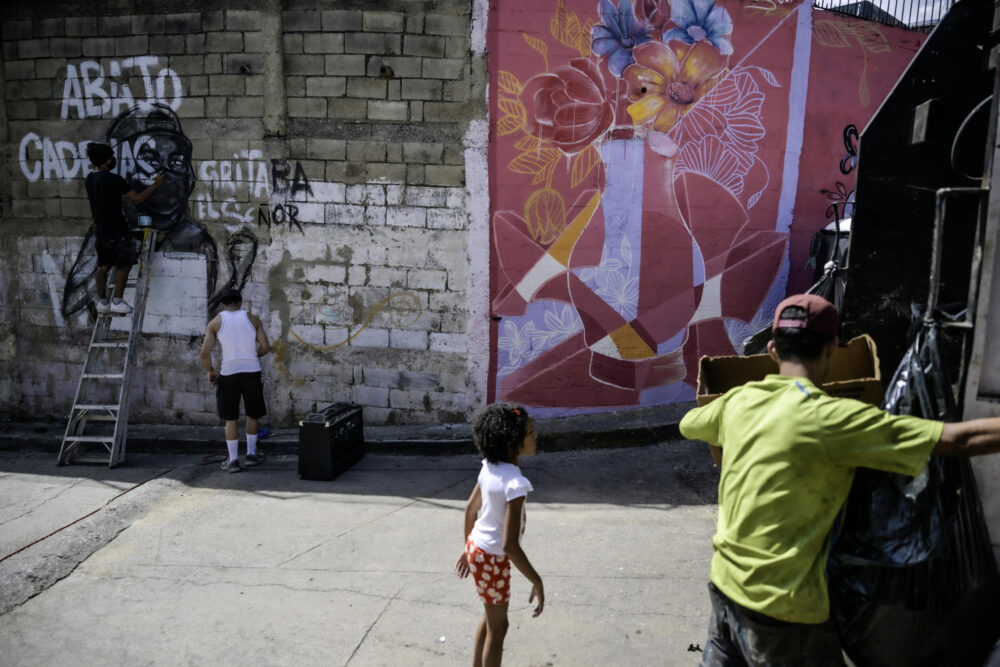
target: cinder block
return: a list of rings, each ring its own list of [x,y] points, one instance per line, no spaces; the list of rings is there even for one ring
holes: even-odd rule
[[[418,78],[422,76],[422,59],[418,57],[390,56],[371,56],[368,61],[367,70],[367,75],[374,77],[383,76],[397,79]]]
[[[403,55],[412,56],[419,56],[435,58],[440,58],[444,56],[446,43],[444,38],[435,36],[419,35],[406,34],[403,40]]]
[[[426,209],[419,207],[397,206],[389,209],[387,212],[386,224],[389,226],[410,227],[424,227],[426,222]]]
[[[360,54],[383,54],[387,53],[386,35],[379,33],[365,33],[353,32],[346,34],[344,49],[347,53]]]
[[[447,272],[438,270],[414,269],[409,269],[407,276],[407,287],[411,289],[420,289],[443,290],[446,288],[447,280]]]
[[[412,186],[406,189],[405,200],[406,204],[411,206],[432,207],[441,207],[445,205],[447,197],[448,188]]]
[[[429,35],[467,35],[470,31],[470,17],[466,15],[436,14],[426,14],[424,32]]]
[[[429,185],[454,186],[464,186],[465,180],[464,167],[459,166],[439,165],[426,165],[425,170],[425,182]]]
[[[353,399],[355,403],[366,406],[366,417],[367,415],[367,406],[380,407],[384,408],[389,406],[389,390],[386,388],[375,387],[355,386],[353,389]]]
[[[290,117],[316,117],[321,118],[326,117],[326,100],[321,98],[288,98],[288,113]]]
[[[132,22],[130,16],[103,16],[98,18],[98,34],[105,37],[110,36],[116,37],[130,35],[132,30]]]
[[[364,225],[364,206],[341,204],[331,204],[326,206],[326,223],[342,224],[349,225]]]
[[[348,76],[364,76],[366,70],[365,63],[365,57],[361,55],[329,55],[325,57],[325,73],[329,75]]]
[[[367,102],[368,114],[369,119],[374,120],[403,121],[407,120],[408,112],[408,107],[406,102],[372,100]]]
[[[409,122],[422,122],[424,117],[423,110],[423,101],[411,101],[409,104]]]
[[[38,39],[22,40],[18,42],[18,59],[27,59],[44,58],[49,56],[50,41],[47,37]]]
[[[287,32],[314,32],[320,24],[321,18],[321,12],[314,10],[290,10],[284,12],[282,21],[283,29]]]
[[[8,61],[4,63],[5,78],[9,81],[14,80],[34,79],[36,75],[35,70],[35,62],[32,60],[16,60],[14,61]]]
[[[301,54],[304,50],[304,35],[300,33],[285,33],[283,36],[283,47],[286,58],[290,54]]]
[[[177,34],[196,33],[202,31],[202,16],[200,12],[192,12],[190,13],[184,13],[168,14],[164,15],[164,31],[168,34]]]
[[[158,35],[163,34],[165,29],[165,19],[164,15],[150,14],[136,15],[131,17],[132,23],[132,32],[135,34]]]
[[[390,347],[404,349],[409,349],[426,350],[428,346],[428,337],[427,332],[396,329],[390,330]]]
[[[379,287],[404,287],[406,284],[406,278],[407,270],[403,268],[384,266],[372,266],[369,275],[369,285]]]
[[[430,408],[431,398],[426,390],[408,390],[390,389],[389,403],[391,408],[414,410],[420,410]]]
[[[162,34],[160,35],[151,35],[149,45],[151,52],[166,55],[185,54],[185,38],[181,35],[170,35]]]
[[[362,162],[377,161],[384,161],[386,158],[386,149],[384,144],[380,142],[358,141],[347,141],[347,160]]]
[[[344,52],[345,42],[343,33],[313,33],[304,35],[304,40],[303,49],[305,53],[336,54],[340,54]]]
[[[468,36],[450,36],[446,38],[446,44],[445,57],[465,60],[469,58],[471,47],[471,41]]]
[[[444,145],[437,143],[409,142],[403,142],[403,156],[405,161],[411,163],[437,164],[442,162],[444,151]]]
[[[366,180],[370,183],[401,183],[405,182],[406,172],[405,164],[376,163],[367,163],[365,167]]]
[[[385,99],[387,92],[387,83],[385,79],[369,78],[350,78],[347,82],[347,93],[348,97],[363,98]]]
[[[205,48],[206,53],[238,53],[243,51],[244,45],[242,33],[234,32],[212,32],[206,33]]]
[[[464,77],[466,70],[466,64],[465,60],[444,58],[427,58],[423,60],[422,75],[425,79],[460,79]]]
[[[229,75],[221,74],[209,76],[209,90],[211,95],[216,96],[226,96],[243,95],[245,92],[245,84],[243,75]]]
[[[347,284],[354,286],[360,286],[368,284],[368,267],[357,265],[349,266],[347,273]]]
[[[430,332],[430,350],[448,353],[466,353],[466,348],[467,334],[446,333]]]
[[[445,209],[429,209],[427,215],[427,227],[433,229],[443,229],[460,230],[466,228],[468,221],[468,215],[465,210]]]
[[[295,75],[323,75],[325,72],[325,66],[324,57],[319,55],[286,55],[284,61],[284,67],[286,76]]]
[[[345,159],[346,153],[346,141],[339,139],[313,139],[311,138],[307,140],[307,157],[311,159],[328,160],[341,160]]]
[[[407,33],[416,34],[420,34],[425,31],[426,15],[418,11],[407,11],[406,31]]]
[[[221,11],[206,11],[202,13],[202,30],[206,32],[212,32],[221,31],[225,29],[224,13]]]
[[[339,97],[344,95],[347,89],[347,79],[344,77],[325,77],[305,77],[305,84],[306,96],[311,97]]]
[[[261,12],[254,10],[227,10],[225,14],[226,26],[227,30],[242,31],[261,30]]]
[[[369,11],[363,11],[363,30],[367,32],[383,32],[387,33],[396,32],[402,32],[405,24],[405,14],[393,12]]]
[[[345,32],[358,31],[363,29],[363,13],[359,10],[331,10],[322,12],[322,30],[329,31]]]
[[[389,341],[388,330],[379,328],[367,327],[359,332],[350,342],[351,347],[366,347],[385,348],[389,347]]]
[[[228,105],[228,116],[231,118],[260,118],[263,114],[264,109],[263,98],[258,96],[240,96],[230,98]]]
[[[401,86],[400,94],[401,98],[409,100],[413,99],[422,100],[438,100],[442,99],[443,82],[439,80],[419,79],[405,79],[400,82]]]

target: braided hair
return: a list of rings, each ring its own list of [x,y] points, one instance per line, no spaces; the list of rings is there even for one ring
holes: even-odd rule
[[[527,435],[528,413],[523,406],[505,402],[499,402],[487,406],[479,411],[473,419],[473,436],[475,445],[481,456],[491,463],[508,462]]]

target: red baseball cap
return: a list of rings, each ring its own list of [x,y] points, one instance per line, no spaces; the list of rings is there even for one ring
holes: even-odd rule
[[[786,298],[776,307],[772,331],[781,328],[804,328],[829,337],[834,337],[838,335],[838,312],[835,306],[823,297],[812,294],[798,294]],[[805,312],[804,319],[781,319],[780,315],[787,308],[792,306],[802,308]]]

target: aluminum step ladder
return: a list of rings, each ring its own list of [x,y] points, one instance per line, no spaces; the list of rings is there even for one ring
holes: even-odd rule
[[[130,326],[125,332],[112,330],[114,317],[129,318],[110,314],[98,314],[59,454],[58,466],[74,463],[107,464],[111,469],[124,463],[130,402],[131,377],[137,355],[138,340],[141,334],[149,286],[151,262],[156,236],[156,228],[142,227],[142,245],[134,281],[126,282],[126,288],[134,286],[135,292]],[[116,269],[113,269],[108,281],[110,291]]]

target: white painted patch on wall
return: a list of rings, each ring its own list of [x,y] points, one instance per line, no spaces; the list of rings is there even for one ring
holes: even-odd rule
[[[489,124],[487,120],[474,120],[470,124],[464,138],[464,150],[469,223],[467,246],[468,257],[466,290],[468,318],[467,329],[467,364],[469,379],[469,408],[474,409],[485,404],[487,396],[490,340],[489,262],[490,252],[490,211],[488,157]]]

